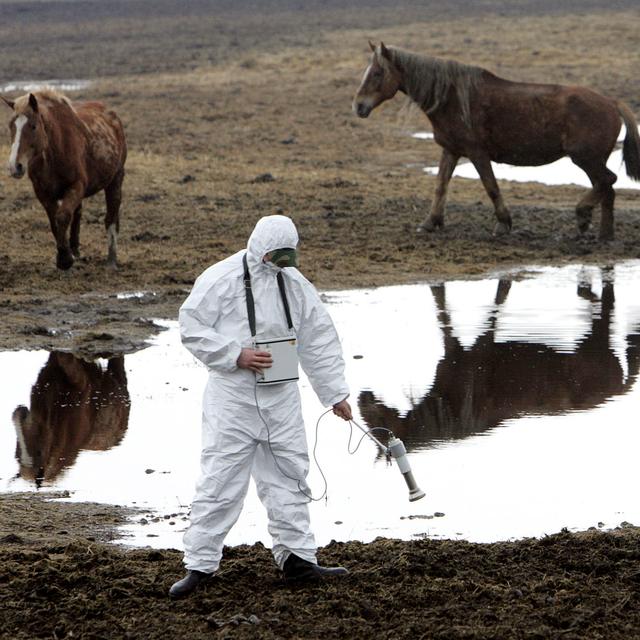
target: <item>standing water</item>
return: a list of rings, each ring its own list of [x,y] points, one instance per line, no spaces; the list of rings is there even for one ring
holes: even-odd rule
[[[48,80],[32,80],[14,81],[0,85],[0,93],[16,92],[17,91],[25,92],[40,91],[46,89],[53,89],[61,92],[80,91],[89,87],[92,82],[88,80],[72,79],[63,80],[53,79]]]
[[[373,442],[349,426],[323,409],[303,376],[300,383],[309,442],[329,486],[325,500],[323,478],[313,460],[309,481],[317,500],[310,507],[319,545],[335,540],[371,540],[378,536],[405,538],[423,536],[488,541],[545,535],[564,528],[613,527],[624,521],[640,522],[637,488],[640,477],[636,457],[640,442],[637,418],[640,353],[640,262],[608,268],[533,268],[521,274],[432,285],[421,284],[339,292],[325,295],[342,341],[356,422],[366,428],[387,428],[405,442],[415,477],[427,496],[412,504],[398,468],[387,463]],[[179,547],[198,470],[201,398],[207,372],[181,347],[176,323],[170,323],[152,346],[135,354],[89,363],[64,353],[6,352],[0,354],[3,393],[0,399],[0,491],[36,490],[36,486],[70,491],[72,500],[135,505],[143,510],[123,532],[126,544]],[[228,538],[228,544],[269,542],[264,511],[252,486],[241,517]],[[388,433],[382,430],[374,434],[385,443]]]

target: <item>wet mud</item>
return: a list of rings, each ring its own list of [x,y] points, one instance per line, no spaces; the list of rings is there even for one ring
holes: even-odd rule
[[[242,248],[258,217],[281,212],[293,216],[301,235],[301,270],[321,289],[480,277],[491,271],[535,264],[589,263],[603,265],[640,257],[640,190],[617,191],[614,241],[598,242],[598,215],[589,233],[577,234],[574,208],[585,189],[510,183],[500,185],[515,222],[511,235],[495,239],[490,202],[478,181],[453,179],[444,230],[422,237],[414,232],[430,206],[435,180],[421,169],[438,164],[439,150],[434,141],[411,139],[411,132],[429,130],[426,118],[399,97],[360,121],[351,112],[351,101],[369,57],[368,39],[483,66],[508,79],[586,85],[625,102],[639,115],[637,35],[638,7],[632,0],[481,2],[332,2],[199,2],[140,2],[0,2],[0,56],[3,81],[73,78],[93,80],[72,99],[101,99],[116,110],[125,124],[130,151],[124,188],[118,271],[107,268],[103,199],[98,195],[85,203],[80,237],[82,256],[67,273],[55,269],[55,247],[48,222],[27,181],[0,177],[0,212],[4,221],[0,249],[0,349],[57,349],[85,356],[127,353],[139,349],[161,326],[159,320],[174,319],[195,278],[208,265]],[[296,638],[632,638],[640,634],[638,532],[629,526],[612,532],[561,533],[547,538],[483,545],[430,539],[332,544],[320,551],[321,562],[343,564],[353,571],[346,580],[301,588],[283,585],[267,551],[261,545],[228,549],[221,572],[205,590],[185,602],[171,603],[165,592],[182,571],[178,551],[127,550],[106,544],[126,512],[113,507],[44,501],[35,495],[2,495],[0,507],[0,638],[222,637]],[[9,157],[7,132],[0,140],[0,160]]]
[[[633,527],[608,532],[560,533],[545,538],[477,545],[462,541],[422,539],[404,542],[379,538],[371,543],[331,543],[320,550],[319,559],[322,564],[346,566],[350,575],[316,584],[284,584],[268,550],[260,544],[227,548],[219,573],[188,600],[170,601],[166,592],[174,580],[182,576],[181,555],[177,550],[124,549],[103,544],[105,524],[113,524],[123,515],[96,505],[56,504],[56,508],[31,496],[16,496],[3,503],[0,513],[17,528],[9,534],[4,526],[0,530],[0,606],[3,617],[2,638],[283,638],[573,638],[634,638],[640,625],[639,532]],[[89,520],[98,532],[86,531]]]

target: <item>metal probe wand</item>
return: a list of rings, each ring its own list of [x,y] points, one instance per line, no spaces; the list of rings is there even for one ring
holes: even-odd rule
[[[359,425],[355,421],[351,421],[365,434],[383,451],[388,458],[393,457],[397,464],[409,489],[409,501],[415,501],[420,499],[425,496],[425,492],[420,489],[413,475],[407,455],[406,449],[402,441],[392,434],[390,438],[388,447],[384,445],[368,431]]]

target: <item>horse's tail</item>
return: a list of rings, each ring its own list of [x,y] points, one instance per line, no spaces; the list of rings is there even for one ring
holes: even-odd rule
[[[628,106],[622,102],[618,102],[617,105],[619,113],[623,120],[626,127],[626,135],[623,144],[623,157],[627,174],[636,181],[640,181],[640,136],[638,132],[638,125],[634,114]]]

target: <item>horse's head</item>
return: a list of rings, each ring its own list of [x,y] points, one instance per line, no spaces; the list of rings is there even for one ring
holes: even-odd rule
[[[8,169],[11,176],[17,179],[22,178],[32,157],[43,150],[44,130],[36,96],[31,93],[12,101],[2,97],[3,102],[13,110],[14,114],[9,124],[11,139],[10,157],[8,163]]]
[[[17,436],[16,457],[20,466],[18,476],[28,480],[34,480],[38,489],[42,484],[45,473],[44,453],[42,448],[43,444],[41,441],[37,426],[33,424],[31,411],[21,404],[13,411],[12,418]]]
[[[401,86],[401,75],[398,69],[393,65],[391,51],[381,42],[378,48],[370,42],[369,43],[373,53],[370,63],[364,72],[362,81],[353,101],[352,108],[359,117],[366,118],[378,105],[394,96]]]

